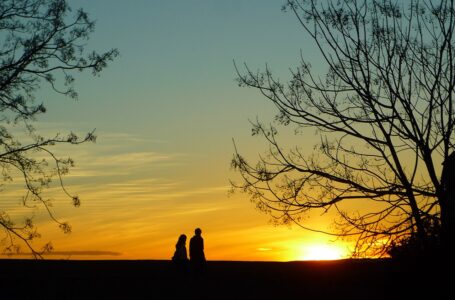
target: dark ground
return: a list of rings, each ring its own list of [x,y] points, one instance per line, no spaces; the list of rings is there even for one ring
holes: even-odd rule
[[[389,260],[349,260],[318,262],[234,262],[208,261],[204,276],[195,276],[190,272],[186,274],[177,273],[170,261],[113,261],[27,260],[0,260],[0,299],[185,299],[377,299],[455,299],[453,293],[441,298],[442,294],[448,291],[441,282],[441,267],[448,267],[443,264],[429,263],[398,262]],[[453,273],[445,276],[453,277]]]

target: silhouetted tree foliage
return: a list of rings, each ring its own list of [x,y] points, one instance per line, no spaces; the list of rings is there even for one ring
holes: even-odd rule
[[[73,159],[56,157],[51,147],[58,144],[71,144],[75,145],[96,140],[93,131],[82,137],[72,133],[66,135],[56,134],[50,137],[41,136],[33,127],[33,123],[40,114],[45,113],[46,109],[40,99],[35,99],[35,92],[45,83],[55,92],[73,98],[78,97],[73,87],[74,78],[71,73],[89,70],[96,76],[118,53],[115,49],[102,53],[85,51],[86,40],[94,29],[94,23],[83,10],[72,11],[65,0],[1,0],[0,5],[0,168],[1,172],[0,191],[7,185],[15,184],[24,187],[25,191],[20,201],[23,207],[44,207],[51,219],[55,221],[66,234],[71,231],[70,225],[57,219],[50,208],[52,201],[42,194],[55,180],[76,207],[80,205],[79,197],[68,192],[63,185],[62,176],[66,174],[73,165]],[[0,226],[5,234],[2,242],[7,252],[18,252],[21,244],[25,244],[35,256],[40,256],[41,250],[37,250],[31,245],[32,240],[40,236],[32,220],[32,215],[24,216],[22,221],[12,217],[5,208],[0,207]],[[18,200],[2,197],[3,204]],[[50,250],[52,244],[46,244],[42,251]]]
[[[455,207],[455,193],[451,193],[448,187],[455,185],[452,169],[455,165],[446,168],[448,176],[441,180],[442,162],[447,161],[453,150],[454,116],[453,102],[455,82],[455,47],[454,43],[455,13],[453,0],[424,1],[358,0],[332,1],[288,0],[282,9],[294,14],[306,35],[319,49],[322,61],[313,63],[318,65],[325,64],[327,71],[326,75],[317,74],[305,57],[304,47],[301,61],[291,72],[291,79],[286,83],[280,82],[267,66],[264,72],[254,72],[245,64],[243,71],[236,67],[240,86],[256,88],[278,109],[274,123],[266,125],[258,121],[253,124],[253,135],[262,135],[268,143],[269,151],[252,164],[236,150],[231,164],[242,176],[241,183],[233,183],[233,187],[248,193],[260,209],[268,213],[278,222],[295,223],[307,229],[303,216],[315,211],[335,213],[335,230],[326,233],[356,240],[356,248],[353,255],[383,255],[407,248],[419,253],[431,252],[441,245],[445,250],[453,248]],[[278,140],[278,131],[291,127],[302,147],[288,147]],[[311,153],[304,153],[308,147],[305,137],[315,130],[320,136],[320,142]]]
[[[434,223],[425,224],[427,241],[426,242],[426,246],[423,250],[421,244],[419,237],[415,234],[405,236],[400,239],[396,239],[392,241],[390,245],[388,245],[387,252],[388,255],[393,258],[403,260],[410,260],[421,259],[427,257],[438,257],[441,253],[442,249],[441,240],[441,229],[439,221],[432,222]]]

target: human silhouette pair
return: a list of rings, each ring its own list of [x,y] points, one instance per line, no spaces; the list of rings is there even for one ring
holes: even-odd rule
[[[194,236],[190,239],[189,248],[189,260],[187,254],[186,243],[187,237],[184,233],[180,235],[175,247],[176,248],[173,256],[172,261],[176,264],[179,269],[186,269],[188,261],[189,261],[191,266],[193,271],[199,273],[203,270],[206,260],[204,252],[204,241],[201,235],[202,233],[201,228],[196,228]]]

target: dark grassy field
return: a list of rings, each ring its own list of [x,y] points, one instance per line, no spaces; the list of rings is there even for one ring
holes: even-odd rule
[[[170,261],[86,261],[52,260],[37,261],[29,260],[0,260],[0,299],[179,299],[313,299],[435,299],[448,290],[441,290],[440,264],[425,263],[399,262],[388,260],[351,260],[311,262],[235,262],[209,261],[203,276],[195,276],[190,272],[186,274],[177,273]],[[452,294],[443,299],[454,299]]]

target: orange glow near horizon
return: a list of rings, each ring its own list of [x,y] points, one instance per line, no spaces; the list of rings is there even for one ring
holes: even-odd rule
[[[299,258],[301,260],[335,260],[347,258],[347,250],[340,247],[336,245],[320,244],[308,245],[300,247],[301,254]]]
[[[43,256],[47,259],[95,260],[168,260],[172,257],[179,234],[186,234],[189,240],[197,226],[202,229],[207,260],[216,261],[282,261],[343,259],[349,257],[348,247],[353,246],[345,241],[330,241],[331,237],[302,230],[298,227],[274,226],[267,224],[268,215],[259,214],[243,194],[226,196],[227,187],[212,185],[197,187],[188,187],[177,184],[169,186],[157,180],[139,179],[130,179],[120,183],[109,183],[107,187],[100,191],[98,184],[86,184],[81,192],[84,196],[82,205],[76,210],[67,202],[61,201],[56,191],[56,203],[54,211],[61,219],[70,223],[74,229],[70,235],[63,234],[56,224],[48,219],[45,211],[35,211],[38,228],[43,237],[34,242],[35,249],[40,249],[44,243],[51,241],[54,247],[54,251]],[[305,225],[322,228],[331,220],[330,214],[307,219]],[[10,258],[26,258],[31,256],[24,253]],[[81,186],[69,185],[77,191]]]

